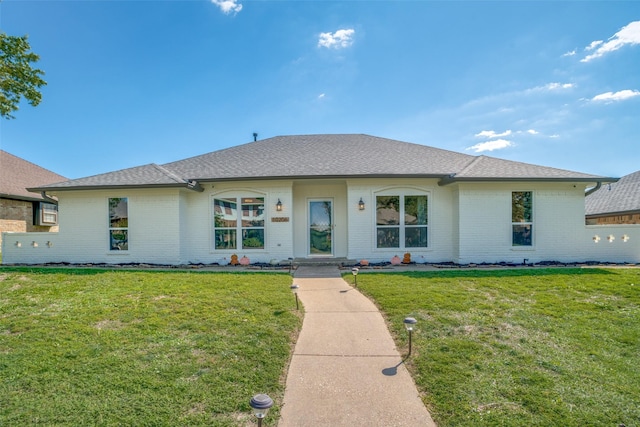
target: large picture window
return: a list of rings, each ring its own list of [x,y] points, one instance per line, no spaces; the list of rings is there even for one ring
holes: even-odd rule
[[[512,192],[512,246],[532,246],[533,244],[532,236],[533,228],[533,203],[532,192],[528,191],[520,191],[516,192]]]
[[[408,195],[400,194],[398,195],[380,195],[376,197],[376,242],[377,248],[396,248],[400,249],[419,248],[426,248],[428,244],[428,195]]]
[[[215,250],[264,249],[264,197],[232,197],[230,198],[214,198],[213,202],[214,228],[214,246]]]
[[[128,250],[128,198],[108,198],[109,210],[109,238],[110,250]]]

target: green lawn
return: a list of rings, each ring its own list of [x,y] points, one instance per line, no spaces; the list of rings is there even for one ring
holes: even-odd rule
[[[438,426],[640,426],[640,269],[533,269],[522,270],[362,274],[358,275],[358,287],[374,299],[385,314],[401,348],[406,353],[407,336],[402,323],[403,317],[412,316],[419,320],[413,336],[413,354],[406,362]],[[353,283],[351,274],[344,277]]]
[[[290,290],[290,275],[253,273],[213,274],[198,272],[137,272],[85,270],[39,270],[0,268],[0,425],[39,425],[78,426],[82,425],[193,426],[233,426],[255,424],[248,403],[254,393],[267,393],[277,402],[264,425],[276,425],[283,394],[286,368],[292,349],[291,344],[302,322]]]

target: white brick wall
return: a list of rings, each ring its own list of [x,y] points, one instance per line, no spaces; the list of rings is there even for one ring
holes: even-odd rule
[[[581,261],[640,262],[640,225],[584,226],[584,186],[568,184],[463,184],[440,187],[435,179],[355,179],[343,183],[335,181],[325,183],[274,181],[204,184],[205,191],[200,193],[174,189],[59,192],[60,233],[4,233],[2,244],[3,262],[7,264],[57,262],[82,263],[138,263],[168,264],[228,262],[232,254],[246,255],[254,262],[283,261],[290,257],[306,257],[308,252],[308,199],[330,197],[334,202],[334,234],[335,256],[374,262],[387,261],[396,254],[402,257],[404,250],[375,249],[375,194],[382,190],[411,188],[429,194],[429,249],[410,251],[414,262],[494,263],[502,261],[520,263],[526,258],[532,263],[543,261]],[[211,246],[212,196],[220,194],[242,196],[248,193],[264,196],[266,213],[265,234],[266,246],[264,250],[214,251]],[[511,191],[532,191],[534,195],[534,246],[529,248],[514,248],[511,244]],[[108,201],[109,197],[129,197],[129,250],[120,252],[108,250]],[[275,205],[279,197],[283,205],[283,212],[276,212]],[[357,209],[361,197],[365,203],[365,211]],[[289,219],[276,223],[272,218]],[[592,238],[597,235],[601,238],[597,244]]]

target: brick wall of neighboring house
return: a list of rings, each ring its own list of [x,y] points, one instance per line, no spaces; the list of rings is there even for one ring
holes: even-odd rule
[[[601,225],[634,224],[640,224],[640,212],[635,214],[615,215],[599,217],[595,217],[587,218],[587,225]]]
[[[33,202],[27,201],[0,198],[0,248],[2,241],[2,232],[58,232],[58,226],[37,226],[33,224]]]

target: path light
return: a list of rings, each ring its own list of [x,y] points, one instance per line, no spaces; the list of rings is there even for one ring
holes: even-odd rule
[[[411,355],[412,345],[412,332],[414,328],[417,323],[416,319],[412,317],[408,317],[404,319],[404,324],[409,334],[409,352],[407,356],[407,357]]]
[[[353,267],[351,271],[352,271],[352,275],[354,276],[354,281],[356,287],[357,285],[357,276],[359,272],[359,269],[357,267]]]
[[[272,407],[274,402],[268,395],[264,394],[258,394],[253,396],[250,402],[250,406],[252,407],[254,415],[258,418],[258,427],[262,427],[262,420],[267,416],[268,410]]]
[[[299,289],[299,285],[295,284],[294,284],[290,287],[295,296],[296,302],[296,309],[299,310],[299,306],[298,297],[297,293]]]

